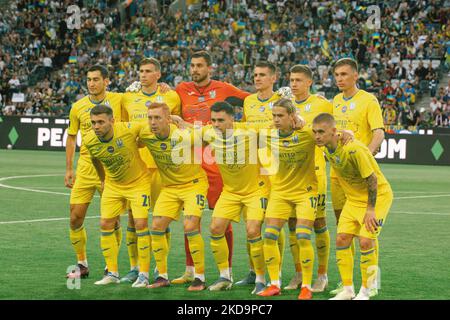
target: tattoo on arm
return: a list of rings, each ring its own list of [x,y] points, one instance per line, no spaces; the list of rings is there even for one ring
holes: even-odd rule
[[[375,173],[373,173],[366,179],[368,186],[368,204],[369,206],[374,208],[376,204],[377,196],[377,178]]]

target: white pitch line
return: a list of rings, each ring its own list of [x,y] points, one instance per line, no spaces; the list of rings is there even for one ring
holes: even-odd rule
[[[54,194],[61,195],[70,196],[70,193],[64,193],[60,192],[48,191],[23,187],[18,187],[7,185],[0,183],[0,187],[10,189],[40,193]],[[8,180],[24,178],[44,177],[59,176],[63,176],[60,174],[48,174],[46,175],[34,175],[18,176],[4,177],[0,178],[0,181],[4,181]],[[99,197],[98,195],[94,195],[95,198]]]
[[[10,221],[0,221],[0,225],[7,224],[14,224],[27,223],[42,222],[61,221],[68,220],[71,218],[49,218],[47,219],[40,219],[28,220]],[[100,216],[87,216],[89,217],[85,217],[85,219],[89,219],[100,218]]]

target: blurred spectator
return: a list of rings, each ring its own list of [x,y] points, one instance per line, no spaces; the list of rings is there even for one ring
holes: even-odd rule
[[[442,113],[441,107],[435,110],[437,111],[436,112],[434,118],[434,126],[439,127],[449,127],[449,120],[447,115]]]
[[[430,108],[432,113],[434,113],[436,110],[441,108],[442,106],[441,102],[436,99],[438,98],[434,97],[433,97],[429,105]]]

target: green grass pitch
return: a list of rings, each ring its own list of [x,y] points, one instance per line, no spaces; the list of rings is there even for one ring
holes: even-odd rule
[[[99,242],[99,199],[95,198],[89,209],[85,224],[88,234],[88,256],[91,273],[89,279],[81,280],[80,289],[68,289],[65,277],[67,267],[75,263],[75,256],[69,240],[69,190],[64,187],[65,156],[63,152],[0,150],[0,299],[172,299],[176,300],[203,299],[265,299],[250,294],[252,287],[233,287],[231,291],[213,293],[208,291],[189,293],[184,286],[174,286],[158,290],[134,289],[129,285],[98,287],[93,283],[101,278],[104,265]],[[450,292],[448,285],[449,263],[448,234],[450,227],[449,189],[450,171],[448,167],[385,164],[381,166],[395,193],[395,199],[380,239],[381,292],[375,299],[450,299]],[[172,226],[172,240],[169,258],[169,277],[174,278],[184,271],[184,250],[182,224],[176,221]],[[248,270],[245,243],[245,230],[242,224],[234,224],[235,248],[233,259],[233,272],[235,281],[244,276]],[[210,249],[208,234],[211,212],[205,211],[202,227],[206,251],[206,281],[211,283],[217,279],[218,274]],[[328,201],[327,209],[332,241],[329,272],[330,289],[334,288],[338,280],[338,273],[335,261],[335,219]],[[283,285],[287,284],[294,272],[290,250],[286,247],[283,268]],[[126,246],[123,240],[119,260],[119,271],[123,276],[128,270],[128,260]],[[295,291],[283,291],[282,295],[273,299],[296,300],[299,292]],[[355,265],[355,286],[357,291],[360,285],[359,256]],[[327,293],[315,294],[314,299],[327,299],[331,296]],[[125,215],[122,219],[122,226],[126,225]],[[155,262],[152,257],[151,269]]]

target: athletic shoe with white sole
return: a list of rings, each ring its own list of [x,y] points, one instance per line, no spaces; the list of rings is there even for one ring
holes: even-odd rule
[[[322,275],[320,276],[319,276],[313,285],[311,290],[313,293],[317,293],[324,292],[325,290],[328,286],[328,279],[326,275]]]
[[[351,300],[356,297],[355,296],[354,290],[351,290],[343,288],[341,292],[339,292],[335,297],[328,299],[331,300]]]
[[[107,275],[102,278],[104,279],[95,282],[95,285],[101,285],[116,284],[120,283],[120,279],[118,276],[114,275],[110,272],[109,271]]]
[[[283,288],[286,290],[295,290],[300,288],[302,283],[302,277],[295,275],[291,280],[288,285]]]
[[[132,285],[133,288],[145,288],[149,285],[149,281],[147,277],[144,274],[140,273],[138,277],[134,283]]]
[[[209,291],[222,291],[231,289],[232,285],[231,279],[230,281],[229,279],[222,277],[221,277],[211,285],[208,288]]]
[[[139,275],[139,271],[136,269],[132,269],[123,277],[120,280],[121,283],[133,283],[137,280]]]

